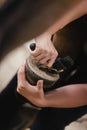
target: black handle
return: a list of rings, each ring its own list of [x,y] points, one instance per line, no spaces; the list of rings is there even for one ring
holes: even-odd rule
[[[36,46],[36,44],[35,43],[31,43],[30,46],[30,48],[33,52],[35,50]]]

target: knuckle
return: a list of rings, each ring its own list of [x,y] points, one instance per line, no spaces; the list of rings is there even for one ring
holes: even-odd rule
[[[54,57],[57,57],[58,56],[58,52],[56,51],[55,51],[52,53]]]
[[[24,88],[24,87],[25,86],[21,85],[17,87],[17,91],[21,93]]]
[[[17,92],[20,93],[21,93],[20,87],[17,87]]]
[[[22,66],[20,69],[19,67],[18,74],[22,74],[24,72]]]
[[[58,56],[58,52],[56,50],[55,54],[56,58]]]
[[[19,69],[17,73],[20,74],[22,73],[21,69]]]
[[[53,52],[52,50],[50,53],[51,56],[54,56],[55,54],[54,50]]]

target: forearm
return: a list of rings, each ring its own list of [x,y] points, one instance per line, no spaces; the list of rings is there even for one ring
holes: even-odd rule
[[[40,19],[43,19],[41,20],[46,19],[46,21],[44,21],[44,27],[48,26],[42,34],[41,32],[41,36],[40,34],[37,38],[39,38],[39,39],[43,37],[50,37],[59,30],[66,26],[68,24],[76,19],[77,19],[82,16],[86,14],[87,14],[87,0],[72,0],[74,1],[66,0],[57,0],[59,1],[55,1],[51,6],[50,4],[49,8],[45,9],[42,14],[43,18]]]
[[[55,24],[51,24],[53,25],[49,27],[47,32],[51,34],[51,35],[53,34],[68,24],[78,18],[86,14],[87,14],[87,0],[75,0],[73,1],[67,0],[63,1],[59,1],[59,5],[57,2],[57,5],[56,5],[54,10],[55,14],[53,15],[56,15],[56,19],[54,23]],[[57,6],[57,10],[56,8]],[[50,17],[49,19],[51,19]],[[56,11],[58,12],[55,12]]]
[[[49,92],[45,95],[45,104],[46,106],[44,107],[49,107],[64,108],[69,108],[76,107],[80,106],[87,105],[87,84],[72,84],[74,85],[70,85],[59,88],[53,91]]]

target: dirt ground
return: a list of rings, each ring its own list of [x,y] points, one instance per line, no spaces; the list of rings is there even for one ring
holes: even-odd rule
[[[7,55],[1,63],[0,66],[0,93],[4,88],[4,87],[10,80],[14,74],[17,70],[18,68],[24,61],[28,56],[28,44],[29,44],[33,41],[29,41],[31,42],[27,43],[20,47],[16,49]],[[87,130],[87,114],[84,115],[79,119],[78,120],[71,123],[67,126],[66,126],[64,130]],[[26,129],[26,130],[30,130],[28,129],[30,128]]]

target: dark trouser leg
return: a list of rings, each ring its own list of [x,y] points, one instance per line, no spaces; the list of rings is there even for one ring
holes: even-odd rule
[[[31,127],[31,130],[63,130],[65,126],[69,124],[71,122],[82,116],[83,114],[87,113],[87,106],[83,106],[85,107],[76,108],[68,109],[60,109],[50,108],[46,108],[41,111],[40,112],[35,121]]]
[[[6,124],[4,125],[8,124],[9,120],[11,120],[11,119],[13,116],[14,114],[15,116],[16,110],[17,112],[21,104],[16,97],[15,90],[16,92],[17,82],[17,76],[16,74],[10,82],[1,93],[0,96],[0,125],[2,125]]]

